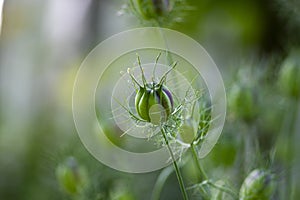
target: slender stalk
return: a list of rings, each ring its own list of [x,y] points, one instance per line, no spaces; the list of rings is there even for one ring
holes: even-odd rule
[[[215,188],[230,195],[235,199],[238,199],[238,195],[230,189],[227,188],[222,186],[218,185],[215,184],[210,181],[208,181],[207,184],[210,185]]]
[[[191,149],[195,164],[196,164],[197,168],[200,173],[200,181],[208,180],[207,176],[203,169],[197,154],[195,145],[192,142],[191,147]]]
[[[207,185],[209,185],[217,189],[230,195],[235,199],[238,199],[238,195],[233,191],[230,189],[223,186],[214,184],[214,183],[209,180],[206,180],[198,184],[194,185],[193,186],[188,188],[189,189],[193,189],[198,187],[202,188],[202,186]]]
[[[232,196],[234,199],[238,199],[238,198],[237,194],[230,189],[222,186],[217,185],[212,182],[208,179],[208,177],[203,169],[198,156],[197,153],[196,149],[195,144],[192,143],[191,145],[191,149],[194,160],[194,161],[196,164],[197,168],[201,175],[201,180],[202,178],[200,185],[204,185],[206,184],[211,186]]]
[[[163,136],[169,152],[171,156],[173,163],[173,164],[176,174],[179,184],[182,194],[184,200],[188,200],[188,197],[185,186],[184,185],[183,179],[180,171],[176,161],[175,157],[169,144],[169,142],[166,135],[165,131],[162,127],[161,130]]]
[[[161,130],[161,131],[168,149],[172,159],[174,168],[176,173],[177,178],[179,183],[182,194],[184,200],[188,200],[188,197],[181,173],[177,164],[175,157],[169,144],[169,142],[166,135],[165,131],[162,127]],[[158,27],[160,31],[160,33],[165,43],[166,49],[166,56],[170,66],[173,62],[173,59],[171,54],[169,52],[168,44],[164,34],[163,35],[163,31],[160,29],[161,25],[158,21],[155,21],[155,22]],[[177,63],[176,63],[174,67],[175,67]]]

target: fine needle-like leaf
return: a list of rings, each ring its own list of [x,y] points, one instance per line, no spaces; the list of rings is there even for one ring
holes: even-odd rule
[[[130,68],[129,69],[128,67],[127,72],[130,76],[133,82],[135,83],[140,87],[142,87],[136,79],[131,73]]]
[[[156,58],[155,63],[153,70],[152,81],[155,82],[155,76],[157,64],[159,59],[161,55],[161,51]]]
[[[141,61],[139,56],[137,53],[137,58],[138,64],[140,68],[142,75],[142,79],[144,86],[145,87],[146,87],[146,83],[147,84],[145,76],[144,71],[141,65]]]
[[[172,66],[162,77],[159,84],[160,85],[164,84],[162,83],[166,81],[166,78],[169,73],[175,68],[178,63],[176,62],[175,61],[172,65]]]

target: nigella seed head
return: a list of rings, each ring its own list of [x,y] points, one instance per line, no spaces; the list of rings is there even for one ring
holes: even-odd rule
[[[135,104],[136,110],[140,117],[144,120],[152,123],[156,125],[158,125],[161,121],[165,121],[167,118],[171,113],[173,109],[173,99],[170,91],[165,87],[163,85],[155,84],[150,83],[145,86],[147,87],[140,87],[140,88],[136,94],[135,100]]]
[[[135,97],[135,105],[136,111],[139,117],[143,120],[151,123],[155,125],[160,125],[161,123],[166,121],[171,114],[173,110],[174,103],[171,91],[165,86],[166,77],[171,70],[175,67],[177,63],[174,63],[171,68],[164,74],[159,82],[154,82],[155,78],[154,76],[157,62],[159,58],[160,54],[159,54],[156,60],[155,67],[154,65],[153,73],[152,82],[148,83],[147,82],[145,77],[143,68],[142,68],[140,59],[138,56],[138,62],[142,75],[142,84],[139,83],[128,68],[128,73],[133,81],[138,87]]]

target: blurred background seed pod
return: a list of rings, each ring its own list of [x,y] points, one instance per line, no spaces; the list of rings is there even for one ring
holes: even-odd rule
[[[256,169],[252,171],[251,171],[247,177],[245,179],[240,189],[240,200],[270,200],[274,192],[275,188],[275,184],[274,175],[267,171],[262,169]]]
[[[84,166],[80,165],[79,164],[77,160],[73,157],[68,157],[65,161],[57,166],[56,171],[56,175],[58,182],[63,190],[67,193],[73,195],[77,195],[81,193],[84,190],[88,183],[88,177],[87,172]]]
[[[193,9],[188,5],[186,0],[129,0],[124,7],[126,12],[132,14],[138,18],[142,24],[148,24],[158,26],[156,25],[163,26],[167,26],[171,25],[175,23],[182,22],[187,11]]]
[[[257,113],[257,107],[254,92],[252,89],[246,86],[236,84],[234,85],[233,85],[228,95],[228,99],[230,110],[238,119],[242,119],[245,121],[252,121],[255,117]]]
[[[300,64],[298,56],[297,58],[291,56],[286,59],[282,64],[279,75],[279,86],[283,93],[287,95],[289,97],[298,99],[300,96]]]

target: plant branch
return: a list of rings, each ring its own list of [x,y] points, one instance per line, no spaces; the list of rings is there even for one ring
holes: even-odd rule
[[[208,179],[207,176],[202,167],[199,159],[197,154],[195,145],[192,142],[191,147],[191,149],[195,164],[196,164],[197,168],[201,175],[199,176],[201,176],[200,179],[201,180],[203,181]]]
[[[164,128],[161,128],[161,131],[166,144],[172,159],[174,168],[176,173],[176,174],[179,184],[182,194],[184,200],[188,200],[188,197],[185,186],[184,185],[183,179],[180,171],[176,161],[175,157],[169,144],[169,142],[166,135]]]

